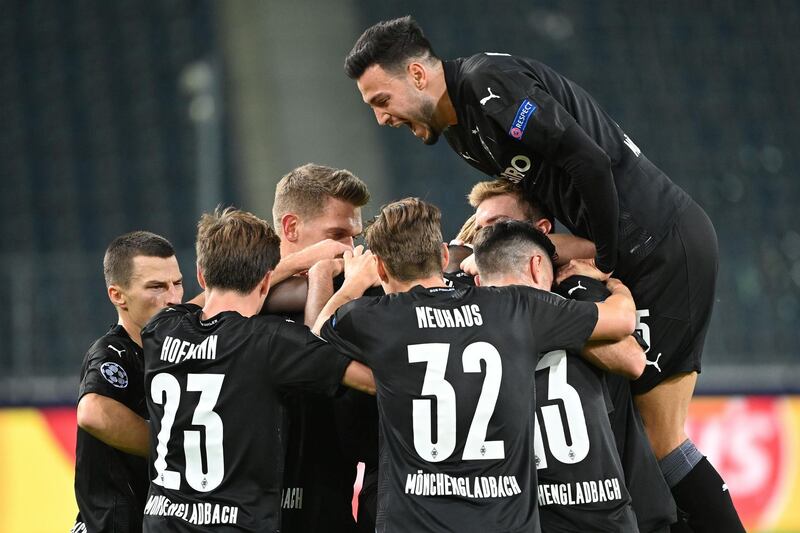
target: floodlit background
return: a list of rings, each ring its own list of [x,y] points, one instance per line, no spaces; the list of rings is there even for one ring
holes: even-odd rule
[[[655,163],[705,207],[717,229],[721,256],[716,306],[698,391],[726,395],[699,400],[693,408],[692,432],[724,473],[739,508],[752,531],[800,531],[798,492],[800,441],[797,392],[800,381],[800,224],[796,219],[800,193],[800,68],[800,4],[792,1],[530,1],[262,0],[198,1],[185,0],[0,0],[0,294],[4,341],[0,350],[0,405],[11,407],[67,406],[63,409],[0,410],[0,472],[0,531],[66,531],[75,508],[71,490],[71,452],[78,373],[85,349],[117,318],[105,295],[101,265],[105,245],[118,234],[142,228],[164,235],[176,246],[186,280],[194,279],[193,228],[200,213],[220,203],[244,207],[270,220],[274,183],[289,170],[308,161],[349,169],[366,181],[374,197],[364,216],[372,216],[383,202],[414,194],[442,207],[446,236],[452,236],[470,212],[463,196],[482,176],[461,161],[443,142],[427,148],[405,130],[380,129],[342,69],[343,58],[363,29],[382,19],[411,14],[421,23],[440,58],[452,58],[489,50],[532,56],[556,68],[591,92]],[[54,493],[47,498],[52,526],[37,521],[8,522],[42,509],[37,492],[45,486]],[[20,494],[20,479],[39,480]],[[187,283],[187,296],[197,291],[197,284]]]

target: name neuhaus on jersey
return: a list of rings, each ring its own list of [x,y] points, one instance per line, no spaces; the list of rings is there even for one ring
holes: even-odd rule
[[[201,342],[197,344],[169,336],[166,336],[162,346],[160,360],[171,363],[178,363],[193,359],[204,360],[211,360],[216,359],[217,345],[218,335],[210,335]]]

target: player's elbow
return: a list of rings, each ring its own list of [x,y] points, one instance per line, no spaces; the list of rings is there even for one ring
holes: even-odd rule
[[[80,400],[77,407],[77,426],[93,435],[101,434],[105,428],[105,417],[103,416],[101,400],[98,394],[90,393],[83,396]]]
[[[635,346],[630,348],[624,359],[625,362],[620,369],[618,373],[630,380],[638,379],[644,372],[646,365],[646,358],[645,354],[637,344]]]

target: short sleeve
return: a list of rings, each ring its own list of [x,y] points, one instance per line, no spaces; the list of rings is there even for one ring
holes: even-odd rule
[[[535,334],[542,344],[539,348],[542,353],[558,349],[577,352],[581,350],[596,326],[598,315],[597,305],[593,303],[568,300],[556,294],[534,289],[526,292],[530,305],[533,310],[533,326]]]
[[[289,321],[280,324],[269,346],[269,370],[274,384],[279,388],[289,390],[303,390],[333,396],[340,390],[341,382],[347,367],[351,361],[336,351],[334,347],[315,335],[306,327]]]
[[[129,362],[120,357],[119,353],[126,349],[122,344],[111,342],[107,346],[97,348],[88,354],[87,366],[79,387],[79,399],[89,393],[96,393],[127,404],[128,392],[130,385],[131,373],[141,370],[131,367]]]
[[[368,365],[369,363],[363,350],[356,342],[357,337],[354,325],[354,307],[359,303],[358,300],[346,304],[340,307],[324,324],[320,332],[321,337],[331,344],[340,352],[351,358]]]

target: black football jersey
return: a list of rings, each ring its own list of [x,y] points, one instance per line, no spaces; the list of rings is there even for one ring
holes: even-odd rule
[[[634,404],[631,392],[630,381],[623,376],[609,373],[602,373],[605,386],[611,428],[625,477],[625,483],[632,498],[632,504],[639,530],[643,533],[664,529],[677,520],[675,503],[651,448],[640,417]],[[582,276],[572,276],[556,287],[555,291],[563,296],[584,301],[602,301],[610,294],[605,285],[593,279]],[[646,343],[640,338],[636,339],[646,348]]]
[[[130,532],[141,531],[142,517],[149,482],[146,459],[126,453],[109,446],[78,427],[76,444],[75,491],[79,512],[76,522],[77,529],[84,523],[84,532],[109,531]],[[89,393],[95,393],[118,401],[143,418],[147,418],[144,388],[144,368],[141,348],[132,340],[121,325],[114,325],[106,334],[95,341],[86,354],[82,365],[79,398]]]
[[[144,513],[144,531],[279,531],[281,502],[288,497],[281,492],[286,443],[283,392],[300,389],[332,396],[338,391],[343,374],[350,361],[304,327],[279,317],[261,316],[246,318],[233,311],[224,312],[205,320],[201,319],[202,309],[192,305],[172,305],[156,315],[142,331],[145,359],[145,389],[151,421],[151,444],[150,489]]]
[[[527,195],[542,203],[574,234],[592,240],[597,246],[598,266],[608,273],[619,260],[621,270],[651,251],[671,227],[680,211],[690,203],[690,197],[644,156],[636,144],[583,88],[539,62],[526,58],[496,53],[481,53],[474,56],[443,62],[447,89],[456,111],[458,123],[446,129],[444,135],[451,147],[468,163],[488,175],[521,183]]]
[[[581,349],[597,321],[596,305],[568,300],[554,294],[525,287],[485,288],[423,288],[418,286],[405,293],[356,300],[340,308],[323,327],[322,336],[342,351],[372,367],[377,386],[380,436],[377,531],[539,532],[535,470],[532,464],[534,389],[534,371],[539,353],[558,348]]]
[[[284,396],[287,419],[287,451],[282,498],[282,533],[353,533],[358,529],[352,511],[353,487],[356,479],[358,461],[364,462],[377,468],[377,409],[374,396],[352,389],[346,389],[334,398],[307,392],[292,392]],[[289,319],[302,324],[304,318],[303,312],[284,315]],[[334,289],[341,287],[345,277],[341,275],[334,278]],[[362,492],[370,490],[367,486]],[[378,294],[384,293],[378,288]]]
[[[580,355],[559,350],[544,354],[536,367],[536,419],[534,433],[534,449],[538,480],[538,498],[543,531],[561,532],[588,531],[613,533],[638,531],[637,524],[616,444],[609,419],[608,398],[603,372],[582,359]]]

